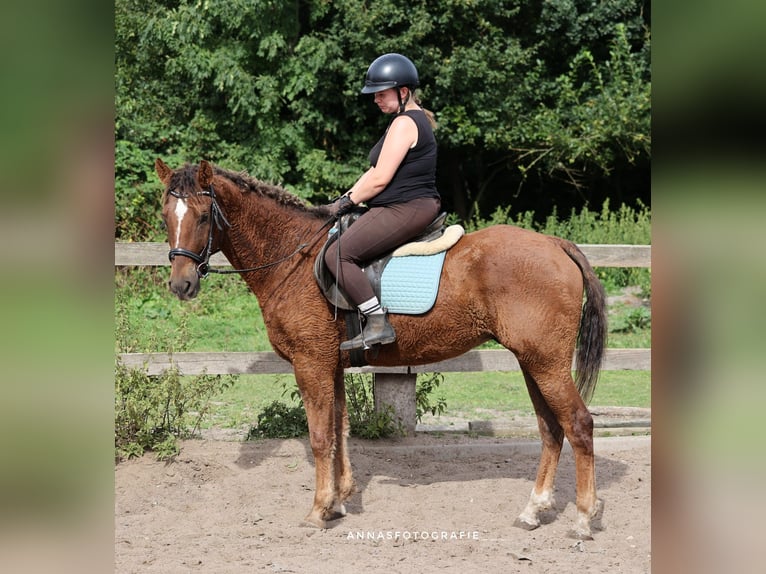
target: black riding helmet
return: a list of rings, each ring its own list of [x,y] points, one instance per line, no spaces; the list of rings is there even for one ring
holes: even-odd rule
[[[365,84],[360,93],[372,94],[386,89],[405,86],[415,90],[419,85],[418,72],[411,60],[404,56],[396,53],[389,53],[381,56],[374,60],[369,67],[365,79]]]
[[[397,95],[399,103],[399,113],[402,113],[410,96],[408,95],[407,101],[402,100],[400,87],[408,87],[411,91],[419,86],[418,72],[412,61],[402,55],[395,53],[389,53],[381,56],[372,62],[368,69],[365,79],[365,84],[360,93],[371,94],[392,88],[397,88]]]

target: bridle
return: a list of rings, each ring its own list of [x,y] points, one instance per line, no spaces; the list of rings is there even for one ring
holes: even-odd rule
[[[202,251],[198,253],[179,247],[171,249],[168,254],[171,264],[177,255],[191,258],[197,265],[196,271],[200,278],[205,278],[210,273],[227,274],[257,271],[274,266],[292,257],[309,245],[312,241],[300,243],[293,252],[275,261],[259,266],[241,269],[216,269],[210,267],[209,262],[213,254],[217,253],[220,249],[213,250],[214,234],[214,225],[220,232],[231,226],[217,201],[214,188],[211,182],[208,190],[204,190],[193,194],[199,196],[207,196],[211,198],[209,217],[209,229],[207,242]],[[330,217],[311,238],[315,239],[324,228],[334,221],[336,217]],[[174,190],[169,190],[168,194],[179,199],[187,199],[191,195],[178,193]]]
[[[211,183],[208,190],[195,193],[194,195],[201,196],[208,196],[211,198],[210,209],[210,221],[207,244],[199,254],[189,250],[179,247],[171,249],[168,254],[171,264],[177,255],[184,256],[193,260],[197,265],[197,273],[200,278],[205,278],[211,270],[209,264],[210,258],[218,249],[213,252],[214,229],[213,224],[221,231],[230,226],[217,201],[212,183]],[[169,190],[168,194],[179,199],[187,199],[189,195],[181,194],[174,190]]]

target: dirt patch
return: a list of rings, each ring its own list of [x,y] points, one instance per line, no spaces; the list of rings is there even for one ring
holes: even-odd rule
[[[537,468],[540,441],[517,438],[481,437],[458,433],[435,435],[418,433],[414,437],[388,441],[350,440],[350,453],[358,490],[347,505],[348,515],[324,531],[301,526],[313,499],[314,471],[308,440],[269,440],[254,442],[215,440],[184,441],[180,455],[171,463],[157,462],[151,455],[119,464],[115,471],[115,573],[189,572],[229,573],[260,572],[374,572],[383,570],[402,573],[457,572],[603,572],[650,573],[651,438],[647,436],[596,438],[596,470],[598,493],[605,503],[601,530],[594,531],[594,541],[578,542],[566,536],[575,519],[574,463],[571,450],[565,445],[556,481],[556,509],[537,530],[526,532],[511,525],[527,501]]]

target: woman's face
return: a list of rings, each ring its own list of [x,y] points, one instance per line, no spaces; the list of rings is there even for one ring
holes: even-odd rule
[[[397,88],[391,88],[374,93],[374,100],[375,102],[383,113],[389,114],[398,112],[399,108],[399,103],[397,95]],[[405,97],[405,94],[401,94]]]

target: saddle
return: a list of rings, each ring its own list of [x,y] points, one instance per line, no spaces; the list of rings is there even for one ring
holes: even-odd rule
[[[408,243],[395,249],[368,263],[363,270],[370,281],[377,298],[381,300],[381,284],[384,270],[393,257],[409,255],[431,255],[445,251],[457,242],[464,232],[461,226],[451,226],[446,228],[451,233],[445,233],[445,221],[447,216],[447,212],[442,212],[426,228],[421,234]],[[314,269],[315,278],[321,290],[329,302],[340,310],[356,311],[356,306],[349,300],[325,265],[325,253],[329,246],[349,227],[354,223],[365,210],[356,210],[341,217],[329,231],[329,237],[315,260]]]

